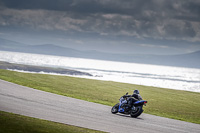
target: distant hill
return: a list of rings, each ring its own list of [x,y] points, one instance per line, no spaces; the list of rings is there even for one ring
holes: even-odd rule
[[[7,49],[11,50],[9,51],[17,49],[21,47],[25,46],[27,45],[17,42],[8,40],[0,38],[0,50],[9,50]]]
[[[62,47],[51,44],[37,45],[27,45],[20,43],[3,39],[0,38],[0,50],[5,51],[22,52],[29,53],[33,53],[51,55],[63,56],[72,57],[85,58],[92,59],[107,60],[114,61],[129,62],[147,64],[163,65],[168,66],[186,67],[193,68],[200,68],[200,51],[195,52],[187,54],[177,55],[154,55],[134,54],[117,54],[105,53],[97,51],[81,51],[69,48]]]

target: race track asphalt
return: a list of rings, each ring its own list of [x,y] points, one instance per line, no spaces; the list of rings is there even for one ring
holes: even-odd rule
[[[112,107],[99,104],[89,102],[77,99],[67,97],[34,89],[26,87],[11,83],[6,81],[0,80],[0,110],[37,118],[43,119],[66,124],[98,130],[108,132],[120,133],[125,132],[150,133],[200,133],[200,125],[198,124],[190,123],[161,117],[145,114],[143,114],[137,118],[131,118],[130,116],[119,114],[112,114],[110,111]]]

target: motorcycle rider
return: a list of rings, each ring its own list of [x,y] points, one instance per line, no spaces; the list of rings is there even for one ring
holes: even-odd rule
[[[133,103],[139,100],[142,100],[142,97],[140,95],[139,90],[134,90],[132,95],[124,95],[123,98],[127,99],[127,104],[128,108],[131,108]]]

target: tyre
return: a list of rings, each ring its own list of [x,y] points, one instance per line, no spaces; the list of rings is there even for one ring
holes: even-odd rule
[[[115,105],[114,105],[111,110],[112,113],[115,114],[118,112],[119,104],[119,103]]]
[[[133,117],[135,118],[142,114],[143,111],[142,106],[138,106],[137,108],[136,106],[136,109],[131,111],[131,115],[130,113],[131,117]]]

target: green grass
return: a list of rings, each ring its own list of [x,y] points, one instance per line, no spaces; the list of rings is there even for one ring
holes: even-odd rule
[[[102,132],[93,130],[79,127],[63,124],[49,121],[33,118],[19,115],[0,111],[0,132],[3,133],[104,133]]]
[[[127,92],[132,93],[133,90],[136,89],[140,90],[141,96],[142,94],[143,99],[147,100],[148,102],[146,107],[144,107],[144,112],[150,114],[181,120],[200,124],[200,93],[191,92],[183,91],[153,87],[137,85],[114,82],[94,80],[88,79],[77,78],[64,76],[59,76],[39,74],[35,74],[15,72],[6,70],[0,70],[0,79],[2,79],[19,84],[33,88],[54,93],[70,97],[72,97],[88,101],[94,102],[111,106],[117,103],[119,98]]]

